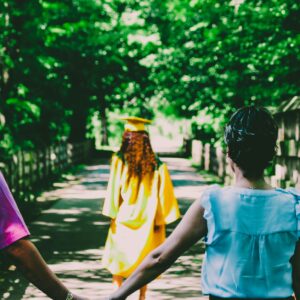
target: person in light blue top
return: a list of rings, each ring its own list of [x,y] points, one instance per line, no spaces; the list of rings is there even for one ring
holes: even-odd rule
[[[234,113],[225,129],[225,143],[227,144],[228,162],[235,175],[235,182],[232,186],[222,187],[215,185],[207,189],[199,199],[193,203],[178,226],[165,242],[148,255],[142,263],[120,288],[107,299],[114,300],[121,300],[152,280],[172,265],[175,260],[186,250],[200,239],[205,237],[206,251],[202,271],[202,282],[203,292],[208,295],[210,300],[232,299],[230,300],[249,299],[261,300],[263,299],[300,300],[300,193],[294,189],[288,190],[271,187],[264,178],[264,170],[270,163],[275,155],[278,129],[270,113],[265,108],[245,107]]]
[[[225,298],[280,298],[284,299],[293,294],[292,281],[292,266],[290,262],[295,250],[295,246],[298,239],[295,197],[287,191],[279,189],[252,189],[240,187],[229,187],[221,188],[216,186],[206,191],[202,198],[202,204],[205,210],[204,217],[207,221],[208,233],[206,241],[206,250],[202,273],[202,285],[204,293]]]

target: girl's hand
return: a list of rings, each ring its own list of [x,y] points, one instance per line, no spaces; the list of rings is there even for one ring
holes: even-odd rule
[[[75,295],[73,295],[73,300],[88,300],[88,298],[87,298],[83,297],[85,298]]]
[[[160,230],[162,226],[158,225],[154,225],[154,232],[156,232]]]

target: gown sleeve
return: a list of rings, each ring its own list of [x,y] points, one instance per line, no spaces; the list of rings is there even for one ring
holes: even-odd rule
[[[30,234],[14,199],[6,182],[4,177],[0,171],[0,250],[12,244],[18,240],[22,238],[26,237]]]
[[[119,202],[120,198],[121,178],[122,171],[123,167],[123,163],[121,159],[116,155],[113,155],[111,164],[109,181],[108,183],[107,194],[105,198],[104,205],[102,210],[102,214],[109,217],[113,219],[116,218],[118,211],[120,203]]]
[[[173,222],[180,218],[180,213],[177,200],[175,197],[173,186],[168,169],[166,164],[162,164],[159,168],[159,189],[158,194],[159,198],[158,207],[155,224],[158,225],[168,224]]]

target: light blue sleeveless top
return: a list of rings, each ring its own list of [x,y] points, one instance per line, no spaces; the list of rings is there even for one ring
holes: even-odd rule
[[[204,216],[207,221],[208,231],[206,238],[206,251],[202,269],[202,287],[204,294],[208,294],[221,297],[252,298],[274,298],[287,297],[293,295],[292,282],[292,269],[290,260],[294,252],[296,243],[300,236],[300,194],[281,189],[267,190],[253,190],[245,188],[227,187],[223,188],[214,185],[205,192],[202,197],[202,205],[205,210]]]

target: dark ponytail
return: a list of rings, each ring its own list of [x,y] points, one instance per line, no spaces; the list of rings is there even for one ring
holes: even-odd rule
[[[276,151],[276,143],[278,132],[278,128],[270,112],[264,108],[250,106],[240,109],[233,114],[225,130],[225,143],[227,144],[229,157],[234,161],[243,172],[243,175],[247,178],[257,178],[263,175],[264,170],[274,158]]]

